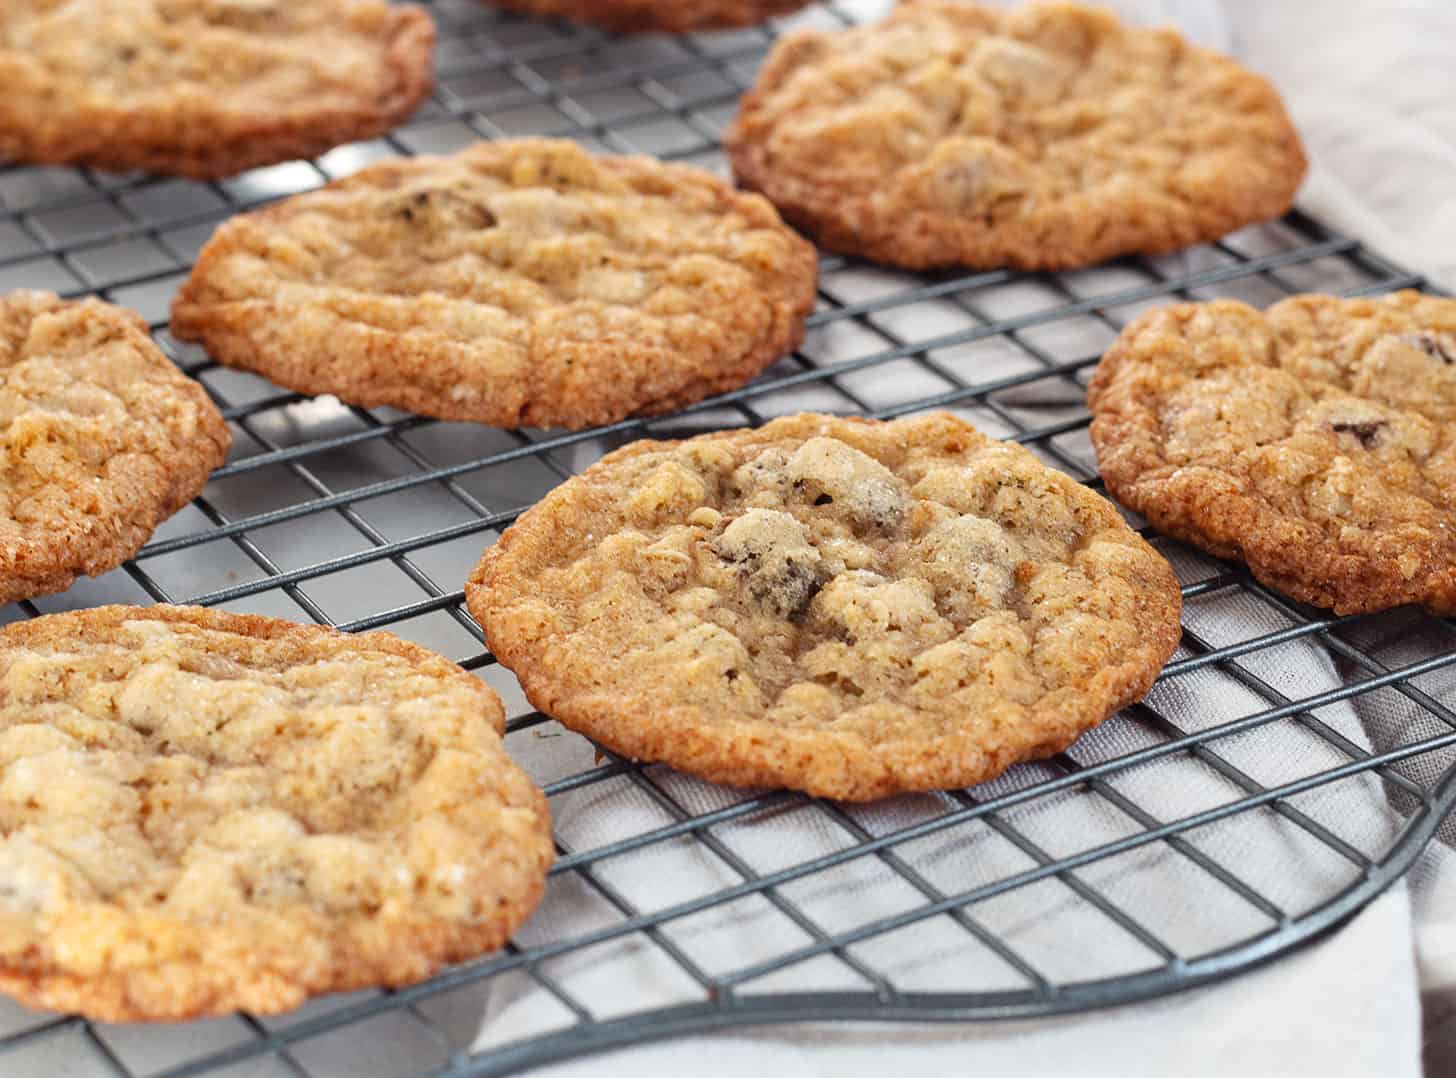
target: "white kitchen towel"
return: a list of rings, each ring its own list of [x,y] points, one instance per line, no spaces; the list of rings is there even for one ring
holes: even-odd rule
[[[744,1075],[811,1076],[905,1075],[920,1078],[960,1075],[1030,1078],[1230,1078],[1370,1076],[1401,1078],[1414,1072],[1419,1033],[1413,1018],[1418,1005],[1399,944],[1409,936],[1404,902],[1394,895],[1379,900],[1337,938],[1230,984],[1137,1006],[1048,1021],[971,1026],[815,1025],[774,1028],[649,1045],[625,1052],[546,1068],[552,1078],[594,1078],[599,1075],[692,1075],[696,1078],[731,1078]],[[1366,960],[1352,970],[1353,953]]]
[[[1233,53],[1241,60],[1272,78],[1282,92],[1314,164],[1299,205],[1387,255],[1428,274],[1447,289],[1456,288],[1456,85],[1451,53],[1456,41],[1456,5],[1446,0],[1216,0],[1228,16]]]
[[[1313,168],[1299,200],[1302,208],[1451,290],[1456,289],[1456,72],[1449,55],[1456,40],[1456,5],[1446,0],[1218,0],[1229,19],[1233,51],[1246,63],[1268,74],[1281,89],[1310,153]],[[1449,845],[1456,840],[1456,822],[1448,821],[1442,832],[1446,845],[1435,844],[1411,873],[1415,940],[1424,1008],[1427,1074],[1432,1078],[1456,1075],[1456,858]],[[1391,639],[1379,639],[1379,626],[1367,631],[1364,643],[1395,664],[1419,651],[1452,646],[1452,637],[1418,624]],[[1448,706],[1456,706],[1456,673],[1431,678],[1427,690]],[[1380,716],[1364,716],[1372,730],[1398,728]]]

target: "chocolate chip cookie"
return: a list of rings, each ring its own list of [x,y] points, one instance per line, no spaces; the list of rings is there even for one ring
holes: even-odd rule
[[[618,31],[651,31],[684,32],[756,25],[771,17],[804,8],[812,0],[493,0],[495,6],[541,17],[564,17]]]
[[[49,293],[21,291],[0,298],[0,603],[62,591],[80,575],[96,575],[117,567],[141,548],[157,526],[201,492],[211,471],[225,461],[231,437],[221,416],[200,385],[184,376],[155,345],[139,315],[93,299],[68,303]]]
[[[173,333],[203,343],[219,362],[253,370],[302,393],[332,393],[359,406],[389,405],[439,418],[513,427],[525,425],[580,428],[673,409],[742,384],[797,344],[815,297],[817,263],[814,248],[787,228],[765,199],[740,193],[704,170],[637,157],[595,157],[568,140],[524,140],[479,144],[457,155],[387,161],[321,189],[226,222],[206,246],[173,306]]]
[[[0,989],[23,1002],[109,1021],[170,1020],[235,1011],[278,1012],[322,992],[417,981],[449,962],[497,948],[537,904],[553,854],[545,798],[504,752],[501,702],[483,683],[438,656],[382,633],[353,637],[324,628],[209,610],[161,606],[149,608],[109,607],[18,622],[0,630]]]
[[[432,85],[433,22],[422,8],[365,0],[16,0],[0,9],[0,155],[28,162],[159,172],[203,179],[227,176],[253,167],[312,156],[344,143],[385,133],[414,111]]]
[[[1456,301],[1406,291],[1378,298],[1346,300],[1322,295],[1295,296],[1261,312],[1233,301],[1181,305],[1149,313],[1128,326],[1096,370],[1090,385],[1091,437],[1108,490],[1159,528],[1222,557],[1244,560],[1257,579],[1297,599],[1349,615],[1415,602],[1441,614],[1456,613]]]
[[[768,194],[790,222],[810,230],[826,247],[915,269],[941,266],[1058,268],[1088,265],[1124,253],[1172,251],[1286,211],[1306,169],[1300,142],[1275,90],[1264,80],[1224,57],[1193,46],[1171,30],[1126,27],[1104,12],[1071,4],[1035,4],[1002,11],[949,0],[904,0],[884,22],[834,33],[814,31],[787,35],[771,53],[724,139],[740,183]]]
[[[1148,689],[1179,638],[1180,591],[1169,565],[1126,525],[1113,505],[1015,445],[992,441],[952,415],[935,414],[883,423],[806,414],[681,442],[640,441],[609,455],[534,506],[486,553],[467,585],[467,601],[499,659],[515,672],[534,706],[619,752],[729,784],[788,787],[849,801],[978,783],[1023,760],[1051,755]]]

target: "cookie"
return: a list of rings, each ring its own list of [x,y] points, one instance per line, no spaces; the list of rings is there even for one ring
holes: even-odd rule
[[[900,792],[965,786],[992,778],[1017,761],[1049,756],[1147,690],[1179,639],[1180,590],[1168,564],[1125,524],[1113,505],[1014,444],[991,441],[952,415],[933,414],[884,423],[807,414],[778,419],[759,429],[708,435],[681,442],[640,441],[607,456],[524,514],[485,555],[466,586],[467,601],[497,657],[515,672],[533,706],[618,752],[728,784],[786,787],[857,802]]]
[[[1190,45],[1172,30],[1126,28],[1105,12],[1069,4],[1039,4],[1002,11],[948,0],[905,0],[884,22],[834,33],[806,32],[785,36],[772,52],[724,139],[740,184],[764,192],[790,220],[836,250],[912,269],[953,266],[1037,269],[1085,266],[1122,254],[1172,251],[1285,212],[1306,170],[1301,144],[1277,94],[1267,82],[1224,57]]]
[[[785,227],[766,200],[743,194],[703,170],[637,157],[594,157],[566,139],[482,143],[454,156],[390,160],[320,189],[226,222],[210,240],[173,305],[172,330],[179,338],[199,341],[223,364],[251,369],[288,388],[368,406],[387,405],[439,418],[496,425],[581,428],[671,410],[742,384],[798,344],[816,293],[817,261],[812,246]]]
[[[1318,294],[1290,297],[1262,312],[1229,300],[1175,306],[1146,314],[1128,326],[1094,373],[1089,390],[1092,442],[1109,491],[1160,529],[1224,558],[1243,560],[1256,579],[1296,599],[1348,615],[1414,603],[1440,614],[1456,614],[1456,301],[1406,291],[1378,298],[1346,300]]]
[[[0,603],[66,590],[79,575],[97,575],[116,567],[143,547],[157,526],[202,491],[212,470],[223,463],[232,439],[221,416],[200,385],[184,376],[152,342],[145,322],[134,313],[93,299],[69,303],[48,292],[18,291],[0,298]]]
[[[540,17],[564,17],[618,31],[648,31],[685,32],[756,25],[774,16],[788,13],[807,6],[812,0],[494,0],[495,6]]]
[[[204,179],[224,177],[254,167],[316,155],[341,144],[386,133],[413,112],[432,86],[433,22],[422,8],[365,0],[20,0],[3,5],[0,23],[0,155],[27,162],[155,172]]]
[[[450,662],[386,634],[351,636],[325,628],[198,608],[109,607],[40,618],[0,629],[0,989],[25,1003],[110,1021],[169,1020],[234,1012],[277,1013],[319,993],[417,981],[450,962],[498,948],[538,903],[553,852],[545,797],[504,752],[502,706],[492,690]]]

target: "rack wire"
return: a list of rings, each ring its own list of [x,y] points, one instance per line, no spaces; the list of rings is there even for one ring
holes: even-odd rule
[[[946,407],[1098,487],[1086,434],[1085,381],[1102,350],[1131,315],[1173,299],[1232,296],[1262,305],[1299,290],[1370,294],[1427,282],[1300,213],[1172,257],[1126,259],[1078,273],[910,276],[824,255],[820,299],[805,346],[747,387],[667,416],[580,432],[498,431],[303,397],[216,365],[166,335],[166,307],[201,244],[223,218],[348,173],[379,156],[453,150],[477,139],[530,133],[569,136],[604,151],[649,153],[724,170],[717,138],[760,59],[786,22],[839,26],[863,16],[865,3],[837,0],[770,27],[711,35],[617,38],[576,26],[499,14],[474,0],[437,0],[439,82],[430,104],[388,138],[212,184],[16,165],[0,168],[0,285],[98,295],[143,312],[166,350],[217,399],[238,443],[203,495],[123,569],[50,598],[0,609],[0,622],[104,602],[188,602],[318,621],[350,631],[388,629],[458,659],[501,691],[510,709],[507,743],[551,795],[560,852],[543,910],[506,950],[406,989],[328,998],[276,1019],[241,1016],[169,1027],[114,1027],[0,1006],[0,1070],[6,1074],[227,1075],[495,1075],[660,1037],[759,1024],[832,1019],[964,1020],[1058,1014],[1164,995],[1253,968],[1331,931],[1401,876],[1456,803],[1456,624],[1410,611],[1340,618],[1287,601],[1230,565],[1146,532],[1178,569],[1186,603],[1182,646],[1151,695],[1056,757],[972,789],[851,807],[782,792],[724,790],[603,752],[531,710],[465,610],[460,584],[482,549],[546,490],[626,440],[750,425],[799,409],[888,417]]]

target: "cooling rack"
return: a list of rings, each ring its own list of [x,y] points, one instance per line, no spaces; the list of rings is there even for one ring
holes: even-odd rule
[[[757,1024],[826,1019],[958,1020],[1046,1015],[1107,1006],[1213,982],[1277,957],[1335,928],[1402,874],[1456,802],[1456,625],[1409,611],[1345,619],[1287,602],[1230,565],[1149,534],[1177,568],[1186,600],[1183,644],[1151,695],[1057,756],[973,789],[850,807],[781,792],[724,790],[602,752],[529,708],[464,609],[460,585],[482,549],[545,491],[626,440],[744,426],[806,408],[881,417],[945,407],[1097,487],[1082,392],[1092,365],[1128,317],[1169,300],[1234,296],[1262,306],[1296,290],[1372,294],[1426,282],[1300,213],[1168,258],[1128,258],[1081,273],[908,276],[827,255],[806,344],[749,386],[670,416],[582,432],[498,431],[305,398],[211,363],[166,335],[166,306],[201,244],[225,216],[322,183],[386,154],[450,151],[477,139],[532,133],[571,136],[604,151],[649,153],[723,169],[717,137],[779,27],[702,36],[614,38],[588,29],[497,14],[474,0],[440,0],[439,85],[428,107],[388,138],[212,184],[23,166],[0,168],[0,285],[99,295],[143,312],[170,355],[212,393],[235,430],[236,448],[201,498],[166,525],[132,564],[56,597],[0,608],[0,622],[104,602],[190,602],[399,634],[455,658],[497,687],[509,705],[508,746],[550,793],[560,852],[544,907],[508,949],[408,989],[331,997],[279,1018],[234,1017],[174,1026],[112,1027],[0,1005],[0,1071],[7,1075],[454,1076],[502,1074],[659,1037]],[[842,0],[808,9],[795,23],[840,25],[863,16],[865,6]]]

